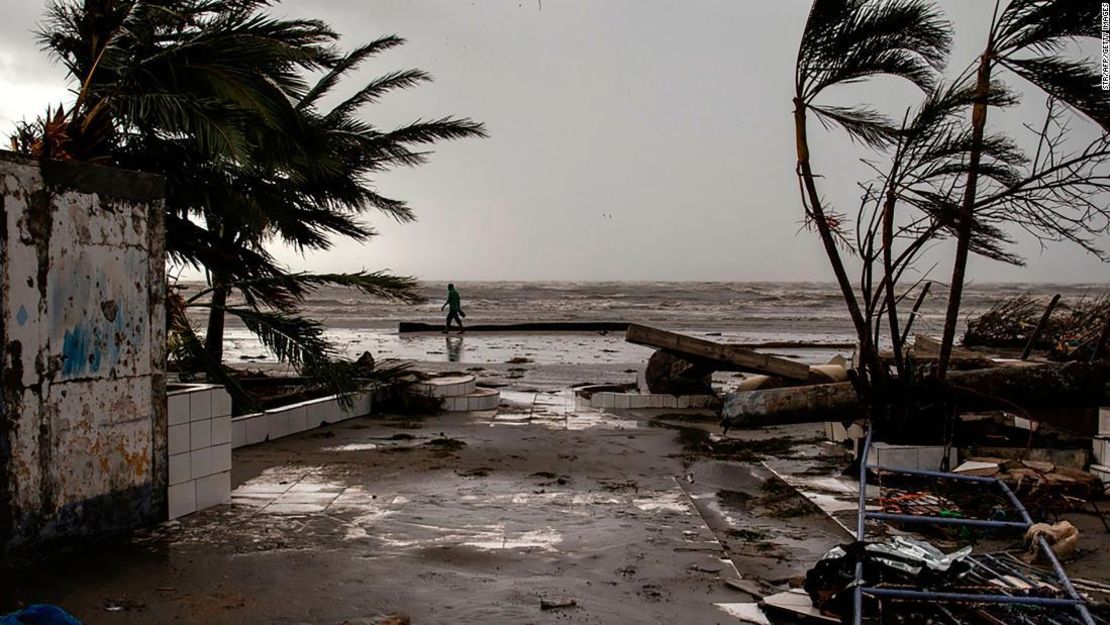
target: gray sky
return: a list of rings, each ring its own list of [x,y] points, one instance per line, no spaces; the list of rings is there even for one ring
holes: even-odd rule
[[[418,213],[418,223],[401,225],[371,216],[381,235],[366,246],[342,241],[330,251],[303,257],[290,250],[274,250],[294,269],[329,270],[385,269],[435,279],[831,280],[816,234],[798,231],[801,213],[796,180],[791,105],[794,57],[809,3],[803,0],[541,0],[444,0],[288,0],[275,9],[280,14],[323,18],[343,33],[348,48],[384,34],[399,34],[409,42],[366,64],[361,78],[412,66],[432,72],[436,82],[390,96],[364,113],[381,127],[452,113],[486,122],[491,138],[440,145],[428,166],[384,174],[377,182],[384,193],[409,200]],[[7,0],[0,32],[0,130],[6,135],[15,120],[40,114],[48,103],[70,102],[61,70],[38,51],[30,32],[42,12],[39,0]],[[1110,268],[1074,247],[1058,244],[1043,251],[1029,240],[1018,248],[1030,261],[1025,269],[977,260],[970,269],[975,280],[1110,282]],[[813,123],[813,152],[824,195],[840,209],[854,213],[858,196],[856,181],[870,177],[858,160],[862,154],[841,132],[826,133]],[[952,69],[962,70],[979,49],[993,3],[988,0],[944,0],[939,3],[958,28]],[[912,91],[894,81],[882,80],[843,90],[843,102],[867,101],[897,116],[912,100]],[[1033,120],[1043,100],[1030,96],[1013,116],[999,122],[1008,129]],[[951,268],[942,248],[933,277],[944,280]],[[1079,133],[1093,139],[1096,130],[1088,124]]]

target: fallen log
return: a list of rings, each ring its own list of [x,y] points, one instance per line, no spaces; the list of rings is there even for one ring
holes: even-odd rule
[[[935,395],[931,400],[953,402],[961,411],[1003,409],[1026,414],[1032,419],[1073,430],[1075,425],[1057,413],[1062,409],[1088,408],[1110,402],[1110,360],[1094,363],[1075,362],[1017,367],[1004,367],[950,372],[945,383],[934,391]],[[802,423],[851,420],[861,416],[864,406],[852,384],[846,382],[830,384],[726,393],[722,411],[723,424],[731,428],[745,428]]]
[[[810,379],[810,369],[808,365],[783,358],[764,354],[736,345],[720,343],[638,324],[629,324],[626,334],[626,341],[666,351],[690,361],[701,363],[720,371],[739,371],[759,373],[806,381]]]

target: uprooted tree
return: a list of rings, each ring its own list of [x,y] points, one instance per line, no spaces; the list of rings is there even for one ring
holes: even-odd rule
[[[814,0],[800,45],[796,70],[794,114],[798,160],[797,169],[806,223],[819,234],[860,346],[854,385],[866,405],[888,407],[914,400],[907,386],[942,383],[952,363],[953,341],[969,253],[1020,265],[1024,260],[1009,250],[1015,231],[1025,231],[1042,242],[1069,241],[1105,259],[1097,240],[1110,225],[1110,99],[1099,90],[1096,64],[1089,58],[1076,58],[1067,44],[1097,35],[1098,3],[1013,0],[995,9],[985,53],[952,81],[943,80],[954,29],[931,3],[921,0]],[[878,174],[864,189],[855,220],[833,209],[819,191],[820,172],[813,172],[807,122],[812,117],[841,129],[879,155],[868,161]],[[945,330],[938,356],[924,365],[907,357],[906,345],[916,312],[929,289],[928,272],[919,266],[930,244],[947,238],[956,240]],[[925,97],[897,123],[871,106],[842,107],[822,104],[825,90],[882,75],[898,77],[913,83]],[[1019,100],[995,74],[1004,67],[1047,93],[1044,123],[1029,128],[1032,156],[1013,137],[986,128],[987,111],[1012,108]],[[850,278],[845,258],[855,256],[862,270],[857,282]],[[1077,142],[1075,126],[1097,128],[1094,139]]]

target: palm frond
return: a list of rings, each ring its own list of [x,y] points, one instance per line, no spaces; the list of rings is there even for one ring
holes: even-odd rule
[[[1041,57],[1028,59],[1002,59],[1003,65],[1039,87],[1051,96],[1088,117],[1103,128],[1103,132],[1110,132],[1110,97],[1101,87],[1101,75],[1097,67],[1092,63],[1055,57]]]
[[[315,105],[319,99],[337,85],[343,76],[348,72],[358,67],[363,61],[384,51],[403,44],[405,40],[394,35],[377,39],[357,48],[331,65],[328,72],[301,98],[297,105],[301,109]]]
[[[870,147],[877,148],[886,147],[895,141],[900,131],[887,117],[868,107],[813,106],[809,109],[814,112],[821,123],[827,128],[831,125],[837,125],[844,129],[852,139]]]

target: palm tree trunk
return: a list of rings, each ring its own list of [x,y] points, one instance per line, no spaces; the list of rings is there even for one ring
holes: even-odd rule
[[[895,195],[893,187],[888,193],[885,203],[882,219],[882,246],[886,304],[896,368],[900,378],[905,379],[903,360],[901,334],[899,329],[894,284],[895,279],[893,265],[893,240]],[[897,175],[896,168],[891,174],[892,181]]]
[[[800,99],[795,99],[795,110],[794,110],[798,167],[809,203],[809,208],[825,249],[826,253],[847,307],[860,344],[861,357],[871,371],[872,375],[879,375],[880,371],[878,356],[873,347],[868,324],[862,313],[836,244],[835,238],[822,207],[820,197],[816,188],[811,167],[806,124],[805,105]]]
[[[213,272],[213,288],[205,338],[205,352],[210,361],[217,366],[222,363],[223,357],[225,319],[226,315],[224,310],[230,290],[222,273]]]
[[[972,141],[969,160],[969,171],[957,227],[958,237],[943,335],[940,349],[937,375],[941,381],[945,377],[951,356],[958,322],[967,263],[969,255],[974,214],[974,206],[977,196],[978,170],[981,160],[984,132],[987,115],[987,102],[990,85],[993,42],[980,58],[972,117]]]

